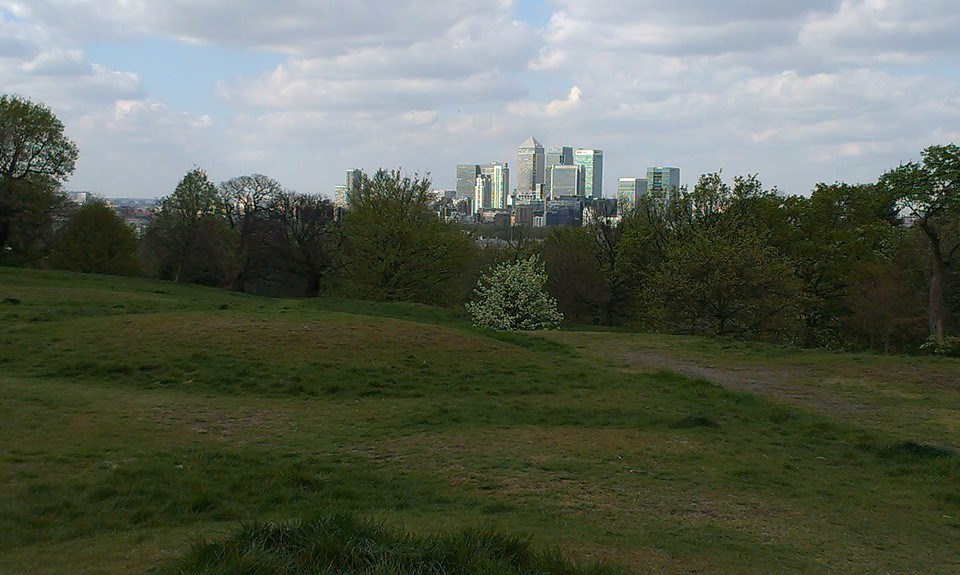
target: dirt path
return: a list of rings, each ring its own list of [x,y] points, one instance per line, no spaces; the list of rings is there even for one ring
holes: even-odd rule
[[[663,370],[705,380],[733,390],[759,395],[776,401],[840,418],[853,420],[868,427],[919,441],[950,445],[960,449],[960,361],[928,357],[903,357],[775,348],[742,344],[732,346],[721,341],[645,334],[584,332],[555,332],[545,336],[572,346],[584,354],[602,357],[612,368],[634,373],[651,373]]]

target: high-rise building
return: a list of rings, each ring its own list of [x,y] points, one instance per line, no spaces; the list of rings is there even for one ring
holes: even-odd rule
[[[673,167],[648,167],[647,172],[647,182],[648,192],[653,195],[664,196],[668,197],[672,193],[680,188],[680,169]]]
[[[603,156],[602,150],[588,149],[577,149],[574,154],[574,163],[582,167],[584,174],[584,195],[588,198],[598,199],[602,198]]]
[[[554,166],[570,166],[574,164],[573,148],[568,146],[554,146],[547,148],[545,155],[545,163],[543,187],[543,197],[556,197],[551,188],[552,175],[551,171]]]
[[[545,159],[545,166],[548,167],[554,165],[573,165],[574,163],[573,148],[568,146],[552,146],[546,150]]]
[[[493,208],[492,201],[492,177],[481,173],[475,178],[474,197],[474,211],[479,212]]]
[[[477,176],[480,175],[480,166],[476,164],[469,164],[465,165],[457,165],[456,178],[456,192],[459,197],[473,197]]]
[[[334,205],[343,208],[348,208],[350,203],[350,197],[360,183],[360,179],[363,174],[362,170],[358,169],[354,169],[346,170],[345,185],[341,185],[335,186],[334,193]]]
[[[548,195],[549,199],[574,196],[583,196],[584,182],[584,172],[579,166],[573,165],[565,165],[557,164],[549,167],[547,171],[548,181],[544,187],[549,190]]]
[[[535,138],[531,137],[522,144],[518,149],[517,184],[516,188],[518,192],[537,191],[539,185],[544,183],[544,165],[545,159],[544,148]]]
[[[506,209],[510,190],[510,171],[507,163],[502,164],[494,163],[491,177],[492,195],[492,203],[494,209]]]
[[[618,211],[621,215],[625,214],[634,209],[642,196],[646,194],[647,190],[647,180],[639,178],[620,178],[618,182],[618,192],[617,197]]]
[[[490,190],[490,200],[488,204],[478,205],[476,209],[496,209],[494,210],[506,209],[510,190],[509,185],[509,169],[508,164],[495,162],[478,166],[478,172],[474,179],[474,196],[476,185],[476,177],[481,176],[489,182]]]

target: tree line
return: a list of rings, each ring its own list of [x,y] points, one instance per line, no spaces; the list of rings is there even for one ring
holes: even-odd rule
[[[819,184],[808,196],[787,196],[763,185],[756,175],[736,176],[728,184],[719,172],[701,176],[695,185],[641,198],[636,208],[616,219],[596,212],[583,227],[502,230],[502,243],[478,245],[474,230],[441,222],[432,203],[429,179],[386,170],[359,179],[351,193],[349,210],[339,212],[327,198],[294,192],[264,175],[239,176],[215,185],[201,168],[189,171],[170,194],[159,201],[154,219],[139,236],[101,200],[74,207],[59,190],[72,171],[79,153],[50,109],[17,96],[0,97],[0,263],[151,277],[220,287],[273,296],[313,296],[323,294],[463,307],[503,264],[539,261],[546,274],[545,287],[569,323],[609,325],[668,332],[726,336],[816,347],[912,352],[925,348],[956,352],[960,303],[960,272],[955,264],[960,244],[960,148],[952,144],[926,148],[921,159],[890,170],[870,184]]]

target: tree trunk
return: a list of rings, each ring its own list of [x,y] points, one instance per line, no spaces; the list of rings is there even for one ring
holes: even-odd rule
[[[944,336],[944,328],[946,321],[946,307],[944,289],[944,282],[947,271],[947,266],[937,248],[937,244],[933,244],[931,248],[931,273],[928,312],[928,319],[929,335],[935,337],[938,342],[942,343]]]

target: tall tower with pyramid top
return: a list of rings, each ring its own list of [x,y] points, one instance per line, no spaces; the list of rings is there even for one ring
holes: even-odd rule
[[[518,158],[516,188],[518,193],[539,191],[544,181],[544,173],[545,153],[544,148],[535,138],[531,137],[518,147]]]

